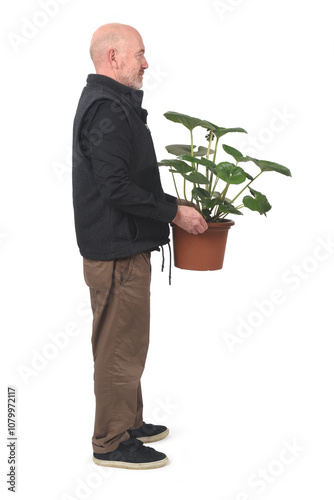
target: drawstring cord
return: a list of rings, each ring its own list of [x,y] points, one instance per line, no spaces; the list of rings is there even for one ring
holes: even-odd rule
[[[169,255],[169,285],[171,285],[171,259],[172,261],[171,250],[170,244],[168,241]],[[165,261],[164,250],[163,246],[161,246],[162,254],[162,261],[161,272],[165,271],[164,270],[164,265]]]
[[[172,260],[171,253],[171,249],[170,244],[168,241],[169,255],[169,285],[171,285],[171,258]]]
[[[162,261],[161,272],[163,272],[164,268],[164,260],[165,262],[164,254],[164,250],[163,246],[161,246],[162,254]]]

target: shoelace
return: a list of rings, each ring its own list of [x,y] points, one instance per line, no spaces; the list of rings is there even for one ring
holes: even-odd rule
[[[152,448],[143,444],[143,442],[135,438],[130,438],[129,440],[125,441],[123,441],[120,445],[120,447],[127,448],[127,451],[130,455],[137,451],[140,447],[142,453],[149,453],[152,449]],[[120,449],[120,453],[122,453]]]
[[[143,421],[143,423],[141,427],[144,427],[150,430],[153,429],[154,425],[155,424],[148,424]]]

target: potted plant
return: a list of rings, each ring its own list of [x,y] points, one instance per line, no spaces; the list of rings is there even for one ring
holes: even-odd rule
[[[164,114],[167,119],[185,126],[190,132],[190,145],[178,144],[166,146],[166,150],[175,157],[158,162],[160,166],[167,166],[172,174],[178,203],[195,205],[208,224],[208,228],[203,234],[193,235],[172,224],[173,228],[174,262],[176,267],[194,270],[216,270],[222,268],[228,231],[235,221],[225,218],[229,215],[243,215],[241,209],[246,208],[266,216],[271,207],[266,196],[253,188],[254,181],[265,172],[275,172],[288,176],[292,176],[290,170],[284,166],[270,161],[260,160],[243,154],[233,147],[223,144],[222,148],[228,156],[227,161],[217,161],[218,146],[220,139],[228,133],[248,133],[242,128],[228,128],[220,127],[208,121],[171,111]],[[206,139],[209,145],[196,147],[194,143],[193,132],[196,127],[203,127],[207,132]],[[259,172],[253,177],[243,167],[246,162],[251,162],[259,168]],[[181,183],[177,182],[176,173]]]

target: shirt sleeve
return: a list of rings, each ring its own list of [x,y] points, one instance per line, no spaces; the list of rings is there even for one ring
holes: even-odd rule
[[[177,198],[176,197],[171,195],[167,193],[165,193],[166,201],[170,202],[171,203],[176,204],[177,200]]]
[[[168,223],[174,219],[177,211],[176,198],[165,194],[165,200],[156,200],[152,193],[131,182],[129,176],[129,168],[132,146],[130,128],[123,111],[115,105],[110,106],[110,101],[101,101],[90,110],[83,124],[81,136],[86,145],[86,153],[90,156],[96,181],[105,203],[129,214],[155,219]]]

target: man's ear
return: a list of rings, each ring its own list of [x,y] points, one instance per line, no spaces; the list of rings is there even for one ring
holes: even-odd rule
[[[116,49],[112,48],[111,48],[108,53],[108,59],[110,66],[116,69],[118,69],[118,54]]]

